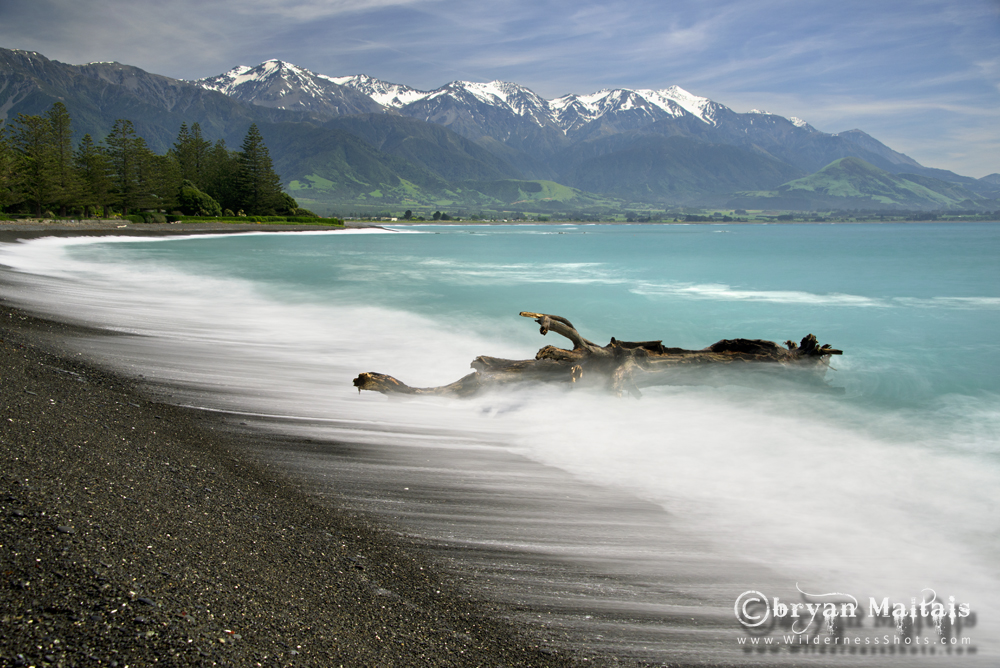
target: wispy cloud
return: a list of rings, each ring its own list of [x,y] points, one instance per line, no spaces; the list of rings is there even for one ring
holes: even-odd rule
[[[234,11],[241,14],[256,15],[275,15],[290,20],[309,21],[334,17],[349,13],[369,12],[376,9],[427,4],[433,0],[242,0],[237,3],[226,0],[212,0],[198,5],[209,8],[220,7],[227,11]]]

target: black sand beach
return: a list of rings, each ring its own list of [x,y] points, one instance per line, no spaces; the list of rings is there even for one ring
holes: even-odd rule
[[[436,572],[432,563],[372,519],[316,502],[280,474],[244,456],[238,437],[198,412],[153,401],[131,381],[81,362],[60,342],[74,330],[0,304],[0,356],[4,377],[0,389],[0,528],[0,666],[283,665],[342,666],[488,666],[632,665],[609,657],[568,656],[547,646],[538,628],[525,629],[508,620],[509,609],[480,598]],[[122,233],[119,228],[21,226],[5,226],[0,241],[45,234]],[[193,233],[191,226],[166,230],[139,229],[138,234]]]

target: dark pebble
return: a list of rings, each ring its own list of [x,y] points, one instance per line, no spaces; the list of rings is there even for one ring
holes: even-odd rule
[[[79,335],[73,328],[29,318],[0,304],[0,402],[6,419],[0,419],[0,498],[6,498],[3,513],[32,520],[0,522],[0,543],[21,553],[0,568],[0,666],[52,665],[79,666],[251,666],[267,655],[264,665],[357,666],[567,666],[567,661],[540,653],[532,629],[508,622],[506,610],[462,594],[452,596],[428,594],[444,588],[427,560],[381,525],[335,505],[321,505],[245,454],[258,440],[266,447],[285,445],[284,437],[246,432],[237,440],[216,427],[223,421],[130,394],[134,384],[82,364],[80,359],[59,360],[47,351],[58,334]],[[475,628],[460,658],[447,628]],[[59,411],[41,411],[23,388],[60,400]],[[366,569],[352,577],[331,578],[330,559],[339,565]],[[86,373],[91,385],[76,383],[73,375],[52,372],[53,364]],[[86,517],[85,541],[72,526],[52,522]],[[149,465],[161,474],[169,466],[170,485],[159,484]],[[332,540],[349,539],[350,561]]]

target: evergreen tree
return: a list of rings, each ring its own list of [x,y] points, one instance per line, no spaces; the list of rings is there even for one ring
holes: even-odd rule
[[[191,145],[191,135],[186,122],[183,122],[179,130],[176,142],[173,145],[171,152],[177,163],[181,178],[184,180],[192,180],[193,170],[193,162],[190,149]]]
[[[240,201],[237,190],[237,174],[239,166],[236,153],[228,150],[224,140],[218,140],[211,150],[207,153],[205,169],[205,187],[200,189],[219,203],[223,209],[227,209],[235,212],[241,209]]]
[[[92,137],[88,134],[82,138],[74,157],[74,161],[77,172],[82,182],[82,186],[78,204],[84,207],[87,217],[91,207],[101,210],[107,215],[106,210],[112,199],[112,181],[110,171],[110,161],[107,153],[94,143]]]
[[[256,125],[252,123],[244,140],[238,157],[237,188],[242,209],[249,215],[272,215],[282,203],[281,197],[282,191],[280,178],[274,171],[269,152]]]
[[[16,156],[8,138],[8,127],[0,120],[0,211],[19,201],[19,175],[16,164]]]
[[[199,123],[194,123],[189,130],[187,124],[183,123],[178,134],[177,140],[173,146],[172,153],[175,157],[179,168],[179,176],[181,180],[188,180],[197,188],[201,189],[206,186],[207,178],[207,165],[212,144],[203,138]]]
[[[49,205],[55,185],[54,157],[51,126],[47,118],[39,116],[19,114],[12,136],[12,143],[16,158],[16,168],[21,176],[21,186],[26,200],[32,207],[36,215],[41,217],[45,206]]]
[[[181,181],[176,161],[169,155],[157,155],[147,148],[145,140],[139,137],[140,147],[138,177],[140,195],[139,200],[139,207],[153,209],[162,209],[168,211],[175,209],[177,202],[177,192]]]
[[[141,205],[143,197],[140,181],[141,162],[148,151],[144,141],[136,135],[133,123],[125,119],[119,119],[115,123],[112,131],[105,140],[110,163],[113,188],[116,203],[120,205],[123,214],[127,215],[129,211]]]
[[[213,145],[203,137],[199,123],[195,122],[191,128],[191,153],[193,165],[193,173],[196,178],[192,182],[201,189],[204,185],[205,177],[205,172],[207,165],[208,155]]]
[[[58,206],[62,216],[66,215],[68,206],[75,204],[80,195],[81,182],[74,168],[72,140],[71,118],[63,102],[56,102],[46,116],[49,125],[52,156],[53,184],[51,196],[52,203]]]
[[[43,116],[19,115],[14,124],[0,124],[0,210],[27,202],[38,216],[49,206],[58,206],[64,216],[69,207],[83,207],[85,216],[103,207],[105,216],[113,203],[125,214],[143,208],[169,211],[180,207],[217,216],[220,209],[243,211],[251,215],[310,215],[281,189],[280,178],[274,171],[269,152],[256,125],[251,125],[239,152],[230,151],[221,140],[213,146],[203,138],[199,124],[181,126],[176,143],[166,155],[155,155],[136,132],[131,120],[119,119],[101,147],[87,134],[74,152],[72,145],[72,121],[65,105],[58,102]]]

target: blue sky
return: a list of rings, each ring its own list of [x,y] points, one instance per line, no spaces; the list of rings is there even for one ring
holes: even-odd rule
[[[515,81],[548,98],[612,87],[659,88],[676,85],[742,112],[755,108],[804,119],[827,133],[859,128],[926,165],[977,177],[1000,171],[1000,0],[639,0],[594,2],[590,0],[512,0],[501,2],[423,0],[0,0],[0,47],[33,50],[67,63],[115,60],[171,77],[191,79],[219,74],[238,64],[254,65],[272,57],[286,60],[326,75],[364,74],[426,90],[456,79]]]

